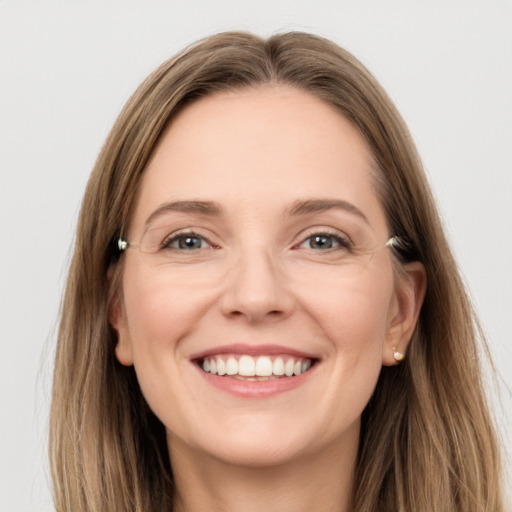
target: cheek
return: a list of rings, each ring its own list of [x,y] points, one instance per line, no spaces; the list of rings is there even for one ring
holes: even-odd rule
[[[187,383],[186,377],[188,360],[182,356],[186,338],[195,328],[203,313],[199,294],[190,290],[187,294],[184,286],[178,287],[165,283],[139,268],[125,279],[123,285],[125,311],[128,322],[128,329],[132,350],[134,367],[141,390],[149,406],[166,426],[181,424],[187,416],[186,405],[180,397],[183,393],[188,397],[186,389]]]
[[[182,341],[194,327],[200,314],[200,302],[196,293],[185,293],[183,287],[176,287],[157,278],[149,271],[136,267],[135,263],[127,266],[123,285],[124,307],[127,320],[128,332],[132,350],[134,366],[142,389],[151,390],[151,396],[167,379],[162,380],[158,375],[172,375],[178,378],[181,371],[179,364]]]
[[[390,325],[394,292],[393,275],[377,276],[370,274],[364,279],[340,282],[329,287],[328,291],[312,297],[308,304],[310,316],[314,318],[320,335],[324,340],[325,351],[327,355],[326,362],[329,366],[329,372],[332,376],[331,398],[343,404],[338,413],[350,416],[353,412],[362,411],[372,394],[382,367],[383,348]]]
[[[328,419],[325,434],[327,439],[333,439],[358,421],[374,390],[382,367],[383,344],[389,327],[394,294],[393,276],[373,274],[364,279],[331,281],[328,288],[307,293],[307,301],[303,293],[302,309],[307,312],[307,317],[314,320],[316,338],[322,340],[324,359],[324,373],[326,377],[321,392],[316,389],[314,399],[318,408],[325,411]]]
[[[195,326],[208,290],[187,286],[186,283],[176,284],[179,280],[166,280],[152,271],[137,267],[135,263],[131,267],[127,266],[126,276],[123,283],[124,303],[135,357],[140,356],[145,352],[151,353],[158,357],[157,349],[164,345],[168,349],[179,350],[179,340],[185,336]]]
[[[316,323],[324,332],[326,338],[331,342],[333,350],[345,352],[346,357],[358,357],[371,349],[380,350],[390,325],[394,285],[392,275],[368,273],[368,275],[351,280],[331,281],[330,286],[311,295],[305,308],[309,310],[312,317],[316,318]]]
[[[322,326],[325,338],[329,340],[332,357],[332,373],[335,386],[344,393],[347,392],[352,396],[348,396],[341,402],[362,409],[366,404],[372,393],[382,366],[382,358],[383,344],[386,333],[386,315],[379,310],[375,303],[371,303],[364,297],[359,297],[352,295],[350,300],[336,311],[337,315],[323,321]]]

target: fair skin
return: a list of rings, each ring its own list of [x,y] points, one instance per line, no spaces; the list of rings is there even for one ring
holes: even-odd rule
[[[111,320],[118,334],[117,356],[123,364],[134,365],[146,401],[165,426],[177,490],[176,509],[182,511],[350,511],[350,495],[357,453],[361,414],[373,391],[382,365],[393,365],[393,346],[405,352],[418,315],[426,284],[421,264],[408,264],[399,279],[393,271],[391,249],[383,246],[391,234],[371,179],[372,165],[369,149],[355,128],[331,107],[308,94],[283,86],[268,86],[212,95],[187,106],[171,123],[147,165],[126,238],[136,247],[123,255],[122,290],[112,309]],[[298,375],[259,376],[270,363],[271,373],[281,374],[278,360],[299,368]],[[236,375],[218,375],[219,370],[235,360]],[[245,363],[257,365],[257,377],[247,376]],[[158,244],[171,233],[170,248],[160,250]],[[343,247],[345,239],[361,251]]]

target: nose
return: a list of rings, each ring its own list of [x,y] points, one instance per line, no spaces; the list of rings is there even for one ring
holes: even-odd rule
[[[223,295],[221,301],[222,312],[227,316],[244,318],[251,323],[256,323],[266,321],[273,321],[287,317],[291,312],[293,305],[293,301],[289,286],[282,271],[270,255],[262,251],[255,251],[240,257],[227,276]]]

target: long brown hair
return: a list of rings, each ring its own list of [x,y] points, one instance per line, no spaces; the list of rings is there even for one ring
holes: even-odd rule
[[[225,33],[202,40],[160,66],[134,93],[117,120],[97,160],[83,200],[72,261],[63,302],[56,359],[51,416],[50,453],[57,512],[152,511],[172,510],[173,480],[163,426],[149,409],[140,391],[133,368],[122,367],[115,358],[116,335],[109,324],[109,305],[120,278],[111,241],[128,226],[132,203],[147,162],[167,124],[183,106],[213,92],[276,83],[304,90],[333,106],[359,129],[372,151],[376,165],[376,188],[387,215],[391,231],[409,241],[403,259],[422,261],[427,273],[428,289],[406,361],[401,366],[383,368],[374,394],[364,412],[353,500],[355,510],[363,512],[501,511],[499,456],[495,435],[482,389],[477,342],[478,325],[449,248],[421,164],[405,124],[385,92],[357,59],[330,41],[304,33],[287,33],[264,39],[245,33]]]

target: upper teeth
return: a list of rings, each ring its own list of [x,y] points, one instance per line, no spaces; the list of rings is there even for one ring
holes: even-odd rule
[[[291,376],[298,375],[308,370],[311,366],[311,360],[297,357],[284,357],[280,356],[273,358],[269,356],[262,356],[255,358],[248,355],[234,356],[236,355],[224,355],[204,358],[202,366],[203,370],[212,374],[248,377]]]

